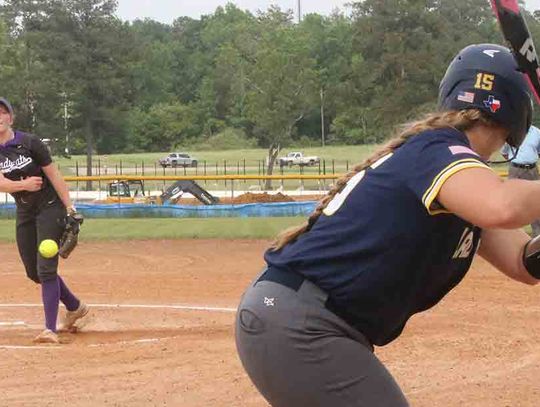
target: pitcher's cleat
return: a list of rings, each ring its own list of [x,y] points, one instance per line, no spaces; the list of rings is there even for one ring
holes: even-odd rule
[[[34,343],[49,344],[59,344],[60,342],[57,334],[49,329],[45,329],[45,330],[35,337],[33,341]]]
[[[64,317],[60,330],[70,332],[76,332],[78,329],[78,323],[81,319],[87,315],[89,311],[89,307],[84,303],[80,302],[78,309],[74,311],[67,311]]]

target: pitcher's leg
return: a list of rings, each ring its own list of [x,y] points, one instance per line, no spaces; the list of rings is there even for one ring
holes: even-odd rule
[[[59,285],[60,289],[60,300],[65,306],[68,311],[73,311],[77,310],[80,304],[80,300],[73,294],[67,286],[62,278],[58,276]]]
[[[64,230],[66,210],[58,199],[44,205],[40,210],[36,217],[37,239],[37,244],[46,239],[51,239],[59,244],[60,239]],[[38,254],[37,259],[38,274],[41,281],[56,280],[58,268],[58,254],[49,259]]]
[[[60,293],[58,278],[45,281],[41,282],[42,294],[42,300],[44,308],[45,318],[45,328],[53,332],[57,332],[57,322],[59,305]]]
[[[16,239],[18,250],[26,272],[27,277],[36,283],[41,283],[38,277],[37,262],[37,236],[36,225],[34,217],[32,214],[26,212],[18,211],[17,213],[16,228]]]
[[[60,295],[60,286],[58,278],[58,254],[50,258],[46,258],[38,254],[37,257],[37,268],[38,276],[42,286],[42,298],[44,309],[46,329],[55,333],[57,330],[57,324]],[[63,224],[65,213],[65,209],[59,201],[54,200],[45,204],[39,211],[36,217],[37,240],[37,244],[46,239],[51,239],[58,243],[63,232]]]

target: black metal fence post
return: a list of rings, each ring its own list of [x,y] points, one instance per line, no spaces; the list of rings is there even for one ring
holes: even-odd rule
[[[207,163],[205,159],[204,161],[204,175],[206,178],[207,174]],[[206,186],[207,183],[207,180],[205,178],[204,182]]]
[[[76,176],[79,177],[79,167],[78,160],[75,162],[76,166]],[[76,188],[78,192],[79,189],[79,182],[77,181],[76,184]]]
[[[224,160],[224,174],[226,177],[227,173],[227,162],[228,161]],[[227,180],[225,179],[224,185],[225,183],[225,189],[227,186]]]

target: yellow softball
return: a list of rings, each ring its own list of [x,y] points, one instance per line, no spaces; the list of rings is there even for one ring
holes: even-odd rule
[[[58,247],[57,242],[51,239],[46,239],[42,241],[41,242],[38,249],[40,254],[45,258],[51,258],[55,256],[58,252]]]

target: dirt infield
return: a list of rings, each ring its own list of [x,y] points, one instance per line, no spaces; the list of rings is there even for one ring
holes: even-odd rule
[[[42,321],[38,288],[24,278],[14,245],[2,244],[2,287],[0,291],[0,406],[173,406],[190,407],[213,406],[266,406],[245,376],[236,355],[233,339],[233,311],[244,288],[262,265],[261,254],[268,242],[260,241],[178,240],[111,243],[82,243],[71,259],[62,264],[62,276],[88,302],[93,304],[91,320],[81,333],[62,335],[63,345],[56,347],[34,347],[30,341],[39,331]],[[540,372],[540,290],[511,282],[478,260],[466,280],[435,309],[413,318],[401,339],[376,352],[394,374],[414,406],[491,406],[540,406],[539,382]]]

